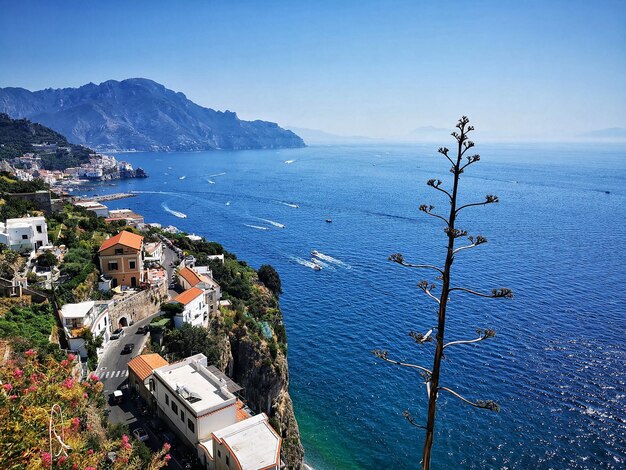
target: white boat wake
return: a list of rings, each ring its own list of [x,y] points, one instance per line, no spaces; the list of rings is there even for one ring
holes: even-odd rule
[[[210,184],[215,184],[215,182],[209,179],[206,181]]]
[[[290,203],[282,201],[279,203],[289,207],[295,208],[299,208],[299,206],[298,204]]]
[[[351,269],[350,265],[342,261],[320,252],[314,250],[311,254],[314,257],[320,260],[337,265],[343,267],[347,269]]]
[[[210,178],[220,176],[226,175],[226,172],[222,172],[222,173],[213,174],[208,176]]]
[[[243,224],[244,226],[255,229],[260,230],[269,230],[269,228],[267,227],[260,226],[247,224]]]
[[[162,203],[161,205],[164,210],[169,213],[179,218],[187,218],[187,215],[181,212],[170,209],[165,203]]]
[[[177,179],[182,180],[183,180],[187,177],[185,176],[181,176]]]
[[[295,162],[297,160],[287,160],[283,162],[286,164],[291,164]]]
[[[295,257],[291,256],[290,259],[295,262],[303,266],[307,267],[311,269],[317,270],[321,268],[321,266],[314,262],[303,259],[299,257]]]
[[[273,221],[268,219],[258,218],[258,220],[262,221],[279,228],[286,228],[286,226],[285,225],[278,222]]]

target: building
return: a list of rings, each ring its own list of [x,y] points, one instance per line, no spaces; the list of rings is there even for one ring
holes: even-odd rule
[[[198,354],[173,364],[155,369],[149,386],[156,400],[158,415],[166,421],[169,426],[186,445],[196,448],[200,442],[211,438],[211,433],[236,423],[236,397],[228,389],[225,381],[221,381],[207,369],[207,358],[202,354]]]
[[[209,269],[205,267],[199,267],[195,269],[186,266],[178,271],[177,276],[179,284],[186,290],[173,300],[185,304],[180,298],[186,301],[194,300],[194,305],[185,308],[185,313],[192,314],[194,321],[191,323],[195,325],[200,321],[197,315],[197,310],[191,310],[201,304],[204,310],[202,316],[202,321],[201,325],[206,327],[208,324],[208,319],[218,311],[221,297],[221,290],[219,284],[213,280]],[[185,322],[188,317],[182,314],[180,321]],[[198,300],[200,290],[203,294],[202,301]],[[175,318],[175,324],[177,328],[183,325],[176,324],[176,316]],[[204,274],[198,272],[198,270],[203,270]]]
[[[263,413],[231,425],[212,433],[212,445],[213,469],[218,470],[227,470],[235,468],[245,470],[279,470],[281,466],[280,454],[281,450],[281,439],[268,422],[268,417]],[[204,447],[210,443],[208,442],[200,444]]]
[[[87,352],[83,336],[84,330],[89,330],[94,337],[102,336],[103,340],[102,347],[106,346],[110,339],[111,331],[111,320],[109,314],[109,306],[110,302],[106,301],[102,302],[88,301],[79,303],[64,305],[59,312],[64,331],[69,343],[70,349],[79,353],[81,357],[86,358]]]
[[[85,209],[94,212],[97,216],[101,217],[105,217],[105,218],[109,216],[109,211],[107,206],[95,201],[80,201],[74,203],[75,206],[84,208]]]
[[[148,262],[153,262],[162,263],[163,259],[163,244],[160,240],[156,242],[144,243],[144,260]]]
[[[175,297],[172,301],[179,303],[184,307],[181,313],[174,315],[174,323],[176,328],[181,328],[185,322],[193,326],[202,326],[206,327],[208,324],[209,312],[206,300],[205,291],[196,287],[192,287]]]
[[[141,215],[136,213],[129,209],[118,209],[116,210],[109,210],[109,215],[105,222],[109,223],[115,221],[124,221],[128,225],[135,227],[139,226],[144,224],[144,217]]]
[[[105,278],[111,278],[111,287],[122,286],[136,287],[144,282],[143,257],[143,237],[128,231],[123,231],[103,242],[99,250],[100,269]]]
[[[35,250],[43,246],[49,245],[47,226],[44,216],[37,217],[27,217],[11,219],[7,219],[5,223],[0,223],[0,242],[6,245],[13,250],[22,252]]]
[[[150,389],[149,381],[152,376],[154,369],[168,365],[168,362],[158,354],[152,353],[137,356],[128,362],[129,378],[128,376],[129,384],[150,406],[155,406],[154,398]]]

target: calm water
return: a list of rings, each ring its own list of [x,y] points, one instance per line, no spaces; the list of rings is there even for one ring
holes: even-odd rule
[[[295,150],[151,154],[129,154],[122,157],[148,170],[151,178],[100,186],[95,192],[141,191],[137,198],[112,202],[111,208],[129,207],[145,215],[146,220],[169,224],[220,242],[256,267],[267,262],[279,269],[285,292],[281,300],[288,330],[291,389],[308,461],[318,469],[415,468],[421,455],[422,434],[401,417],[405,408],[423,422],[426,394],[417,374],[380,363],[369,351],[385,347],[396,357],[431,366],[432,345],[417,347],[406,334],[412,329],[424,331],[435,324],[434,304],[418,292],[414,285],[429,274],[404,269],[385,260],[394,251],[418,262],[442,263],[445,243],[439,222],[418,212],[418,204],[427,202],[445,208],[445,201],[424,183],[430,177],[448,178],[448,167],[430,146],[313,147]],[[434,456],[438,468],[624,468],[626,457],[626,318],[626,242],[626,153],[611,147],[502,145],[477,147],[484,160],[467,171],[460,188],[465,201],[497,193],[502,203],[465,212],[459,223],[471,233],[485,235],[490,243],[459,254],[452,273],[455,284],[478,288],[511,287],[516,295],[513,301],[454,296],[449,307],[447,335],[450,339],[471,338],[477,327],[493,327],[498,331],[495,340],[449,350],[441,382],[472,398],[495,398],[503,408],[499,414],[467,407],[454,398],[441,397]],[[328,255],[325,269],[318,272],[306,265],[312,249]]]

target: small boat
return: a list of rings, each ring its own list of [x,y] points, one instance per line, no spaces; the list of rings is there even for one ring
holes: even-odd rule
[[[322,267],[320,265],[316,264],[313,267],[313,269],[317,271],[321,271],[322,269]]]
[[[325,219],[325,222],[330,223],[332,223],[332,219]]]
[[[183,180],[187,177],[185,176],[181,176],[180,175],[179,180]]]
[[[314,258],[315,257],[319,256],[319,252],[315,250],[313,250],[312,252],[311,250],[311,254]]]
[[[226,206],[230,206],[231,205],[231,201],[227,201],[225,204]]]

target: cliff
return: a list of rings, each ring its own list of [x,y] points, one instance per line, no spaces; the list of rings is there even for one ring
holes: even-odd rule
[[[134,78],[120,81],[110,80],[97,85],[92,83],[77,88],[47,89],[34,92],[21,88],[0,88],[0,111],[14,118],[27,118],[45,125],[65,135],[73,142],[104,150],[189,151],[221,149],[296,148],[305,146],[303,140],[291,131],[283,129],[274,123],[259,120],[251,121],[240,120],[234,112],[227,111],[223,112],[200,106],[191,101],[182,93],[173,91],[151,80],[140,78]]]

